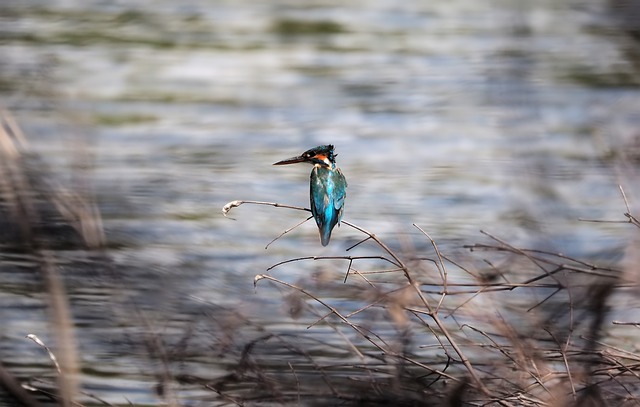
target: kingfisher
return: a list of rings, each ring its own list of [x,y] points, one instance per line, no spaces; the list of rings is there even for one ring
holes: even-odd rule
[[[323,145],[305,151],[302,155],[277,162],[272,165],[285,165],[304,162],[314,165],[310,177],[310,201],[311,211],[319,230],[321,244],[326,247],[330,240],[332,230],[341,220],[343,213],[346,194],[347,182],[340,169],[336,166],[334,150],[334,145]]]

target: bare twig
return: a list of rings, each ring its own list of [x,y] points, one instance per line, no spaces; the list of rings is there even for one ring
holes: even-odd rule
[[[290,361],[289,363],[288,361],[288,365],[294,376],[296,384],[297,392],[297,405],[300,405],[300,400],[301,402],[300,395],[300,383],[298,377],[294,368]]]
[[[616,320],[612,321],[612,324],[616,325],[620,325],[635,326],[636,328],[640,328],[640,322],[631,322],[615,321]]]
[[[621,220],[607,220],[591,219],[579,218],[580,222],[581,221],[596,223],[613,223],[611,224],[620,223],[630,223],[636,226],[636,227],[640,227],[640,220],[636,216],[632,215],[628,199],[622,185],[618,185],[619,189],[625,205],[626,211],[623,215],[629,220],[625,220],[627,221]]]
[[[545,330],[551,337],[554,341],[558,347],[558,351],[560,352],[564,364],[571,389],[572,394],[574,401],[577,399],[576,390],[574,382],[573,376],[569,362],[566,353],[570,336],[568,336],[567,341],[563,346],[556,336],[550,330],[546,329]]]
[[[440,309],[448,291],[448,280],[447,276],[448,276],[445,264],[444,263],[443,258],[435,242],[428,233],[421,228],[421,227],[414,223],[413,226],[415,227],[429,239],[435,251],[438,258],[438,262],[436,264],[441,276],[443,284],[443,292],[436,308],[436,313]]]
[[[259,201],[243,200],[237,200],[226,203],[222,209],[222,213],[226,218],[231,209],[232,209],[240,206],[244,204],[264,205],[268,206],[279,207],[310,212],[312,210],[302,207],[282,204],[278,203],[270,202]]]
[[[377,259],[385,261],[390,263],[396,265],[393,261],[383,256],[307,256],[305,257],[301,257],[285,260],[268,267],[266,271],[269,271],[279,266],[289,263],[307,260],[349,260],[349,267],[351,267],[352,262],[355,260],[373,259]]]
[[[285,230],[279,235],[271,241],[265,246],[265,250],[273,243],[277,240],[279,239],[286,234],[292,231],[309,220],[313,217],[309,217],[304,220],[298,223],[294,226]]]
[[[622,185],[619,184],[618,186],[622,196],[626,209],[626,213],[631,213],[631,212],[628,200]]]
[[[446,267],[444,264],[443,258],[435,242],[427,232],[421,227],[414,223],[413,226],[415,227],[423,234],[428,238],[432,245],[435,251],[438,258],[438,262],[436,262],[436,265],[443,281],[443,286],[446,293],[447,285],[447,272]]]
[[[329,310],[341,320],[341,321],[349,326],[357,332],[364,338],[381,351],[386,351],[383,347],[372,339],[369,334],[357,326],[353,324],[335,308],[330,305],[318,297],[304,289],[265,274],[257,274],[254,279],[254,288],[260,280],[266,279],[295,290],[311,298]]]

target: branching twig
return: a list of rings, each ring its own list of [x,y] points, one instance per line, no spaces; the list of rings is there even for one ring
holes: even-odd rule
[[[502,339],[513,344],[511,349],[519,350],[522,356],[516,360],[506,344],[500,343],[483,331],[477,330],[484,338],[491,340],[491,344],[479,343],[478,347],[497,350],[508,359],[513,361],[536,382],[518,390],[510,390],[499,397],[493,394],[486,385],[487,381],[504,379],[487,372],[482,364],[475,366],[467,356],[454,335],[451,327],[443,322],[440,313],[450,301],[444,301],[450,295],[473,294],[470,298],[447,309],[450,315],[471,300],[483,294],[514,290],[521,288],[554,290],[544,299],[528,309],[534,309],[562,290],[567,290],[570,304],[569,331],[574,330],[573,295],[567,282],[568,273],[584,274],[594,277],[616,279],[621,275],[620,270],[600,266],[573,258],[557,252],[519,248],[484,231],[480,231],[498,244],[477,244],[465,247],[475,250],[480,249],[506,252],[526,259],[535,266],[536,275],[529,275],[521,282],[508,277],[493,262],[487,261],[495,274],[503,277],[500,281],[496,282],[470,270],[441,253],[434,239],[417,224],[413,225],[429,240],[436,253],[436,260],[417,256],[409,260],[432,260],[439,273],[442,285],[418,281],[419,274],[407,263],[378,236],[359,226],[343,220],[344,224],[363,234],[363,238],[346,250],[352,250],[365,242],[373,242],[383,253],[378,256],[306,256],[281,261],[269,267],[267,271],[288,263],[312,260],[348,260],[348,265],[344,280],[345,284],[350,273],[360,275],[376,292],[375,297],[352,312],[345,313],[304,288],[286,282],[265,274],[258,274],[254,280],[254,286],[263,278],[301,293],[328,310],[327,314],[319,313],[318,318],[309,328],[325,320],[330,327],[337,328],[326,319],[333,315],[385,355],[403,360],[444,377],[454,378],[414,358],[393,350],[392,345],[380,334],[354,323],[352,319],[366,310],[377,306],[390,312],[392,322],[404,321],[406,317],[397,314],[395,310],[411,313],[434,337],[449,361],[458,360],[465,367],[470,379],[469,383],[489,400],[500,405],[506,405],[512,402],[545,403],[529,392],[539,387],[556,401],[554,392],[547,388],[547,382],[556,378],[568,379],[574,399],[580,390],[570,367],[578,355],[569,347],[571,335],[566,338],[566,343],[562,347],[551,330],[547,330],[560,348],[560,355],[549,355],[550,360],[556,361],[560,358],[565,366],[565,371],[541,373],[522,343],[518,349],[518,335],[515,331]],[[401,271],[408,284],[384,291],[385,284],[393,282],[364,276]],[[476,283],[462,283],[450,280],[445,260],[476,279]],[[225,216],[231,209],[246,203],[288,208],[304,211],[309,209],[269,202],[253,201],[232,201],[222,209]],[[355,270],[356,261],[378,260],[392,264],[392,269]],[[409,288],[418,298],[397,300],[389,295]],[[428,295],[439,295],[439,301],[435,305]],[[357,345],[349,340],[350,346],[362,356]],[[624,191],[620,188],[628,213],[629,207]],[[285,230],[276,240],[298,226]],[[517,383],[508,381],[509,386],[518,387]],[[631,373],[635,366],[625,365]],[[623,323],[639,327],[640,323]],[[634,222],[634,218],[629,214],[630,223]],[[428,318],[433,322],[432,326],[427,322]]]
[[[267,268],[266,271],[269,271],[275,268],[284,264],[300,261],[309,260],[349,260],[349,268],[353,260],[376,259],[386,261],[392,264],[396,265],[393,261],[383,256],[305,256],[307,257],[302,257],[285,260],[277,263]]]
[[[349,321],[348,318],[343,315],[336,309],[323,300],[304,289],[265,274],[257,274],[254,279],[254,287],[257,287],[257,283],[261,280],[266,279],[295,290],[311,298],[329,310],[341,320],[341,321],[349,326],[357,332],[364,338],[381,351],[385,351],[385,349],[378,343],[371,339],[370,335],[360,328]]]

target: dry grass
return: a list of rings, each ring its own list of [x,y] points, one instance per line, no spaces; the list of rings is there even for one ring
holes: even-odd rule
[[[61,234],[68,237],[68,244],[78,243],[92,249],[99,249],[104,241],[100,218],[96,209],[87,199],[64,188],[48,177],[38,157],[31,155],[24,135],[11,115],[3,110],[0,114],[0,210],[3,241],[31,258],[36,266],[37,276],[42,282],[48,298],[50,329],[55,340],[55,353],[57,357],[58,379],[57,394],[53,397],[63,406],[72,406],[79,390],[78,376],[80,368],[72,318],[65,286],[55,264],[54,242]],[[40,403],[24,388],[35,389],[30,386],[18,386],[18,381],[0,365],[3,387],[23,405],[34,406]],[[64,229],[51,230],[47,225],[58,224],[61,219],[75,231],[72,235]]]

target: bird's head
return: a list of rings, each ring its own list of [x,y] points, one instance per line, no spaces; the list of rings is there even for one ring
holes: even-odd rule
[[[324,167],[332,167],[335,163],[335,158],[338,154],[334,154],[334,145],[323,145],[307,150],[299,156],[286,159],[275,163],[272,165],[285,165],[303,162],[309,163],[313,165],[318,165]]]

